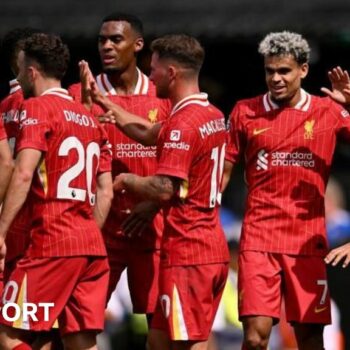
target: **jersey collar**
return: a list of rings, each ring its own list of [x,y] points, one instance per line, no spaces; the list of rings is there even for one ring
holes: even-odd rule
[[[176,103],[171,112],[170,115],[171,116],[177,112],[181,109],[190,104],[195,104],[203,106],[207,106],[209,105],[208,96],[206,93],[200,93],[196,94],[193,94],[188,96]]]
[[[69,94],[67,90],[62,88],[50,88],[42,93],[41,96],[46,95],[53,95],[58,96],[65,99],[72,101],[73,101],[73,99]]]
[[[293,107],[294,109],[304,111],[308,111],[311,101],[311,95],[308,93],[303,89],[301,89],[301,94],[299,102]],[[271,99],[271,96],[270,91],[263,96],[263,102],[266,113],[267,112],[281,108]]]
[[[116,91],[109,80],[107,74],[103,73],[102,73],[96,77],[96,81],[99,88],[103,95],[108,96],[113,95],[117,95]],[[137,68],[138,78],[135,88],[132,94],[133,95],[145,95],[148,93],[149,83],[149,78],[144,74]]]
[[[21,89],[21,87],[18,81],[16,80],[18,79],[14,79],[9,82],[10,89],[9,93],[12,94]]]

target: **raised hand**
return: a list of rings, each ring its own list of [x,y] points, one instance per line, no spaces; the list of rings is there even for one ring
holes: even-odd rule
[[[349,75],[347,71],[338,66],[327,73],[330,81],[332,85],[332,90],[324,87],[321,88],[321,91],[328,95],[331,98],[338,103],[345,105],[350,105],[350,79]]]
[[[84,106],[89,110],[93,109],[92,108],[93,103],[91,95],[91,83],[95,81],[91,71],[87,62],[83,60],[82,59],[79,63],[79,69],[81,85],[81,101]]]

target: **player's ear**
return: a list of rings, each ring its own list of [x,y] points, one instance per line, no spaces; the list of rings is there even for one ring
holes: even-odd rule
[[[135,42],[135,53],[137,53],[143,49],[144,45],[144,39],[141,37],[140,37],[136,39]]]
[[[175,78],[177,74],[177,70],[175,66],[173,65],[169,65],[168,68],[168,75],[170,80],[171,78],[171,80]]]
[[[308,63],[304,63],[300,65],[301,74],[301,78],[303,79],[307,76],[309,68],[309,67]]]
[[[32,66],[30,66],[26,69],[28,69],[28,73],[29,79],[30,81],[34,81],[37,78],[38,72],[36,68]]]

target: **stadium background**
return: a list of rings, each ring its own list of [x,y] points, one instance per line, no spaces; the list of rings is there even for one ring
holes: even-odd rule
[[[350,2],[342,0],[295,0],[291,1],[283,0],[183,0],[171,1],[149,0],[132,0],[123,2],[108,0],[98,1],[87,0],[83,1],[55,0],[46,3],[41,0],[1,0],[0,5],[0,37],[13,28],[20,26],[30,26],[62,35],[70,47],[72,59],[70,68],[64,82],[67,85],[78,80],[77,61],[82,58],[89,60],[94,72],[99,71],[99,61],[97,51],[97,35],[101,19],[110,12],[117,11],[129,12],[138,15],[144,22],[146,45],[155,37],[167,33],[184,32],[199,37],[206,50],[206,59],[203,69],[201,82],[202,90],[208,92],[212,102],[221,108],[227,116],[236,100],[249,97],[265,92],[264,74],[261,59],[257,53],[257,44],[267,32],[287,29],[300,32],[308,39],[312,47],[312,54],[309,74],[304,84],[305,89],[314,94],[319,94],[321,86],[328,85],[327,70],[337,64],[350,69]],[[350,146],[338,145],[332,172],[345,187],[348,203],[350,203]],[[233,174],[237,181],[232,181],[224,199],[224,204],[234,209],[237,214],[241,214],[243,209],[244,187],[240,168]],[[0,56],[0,97],[4,96],[8,89],[7,83],[12,77],[6,62]],[[140,64],[147,72],[148,66],[149,52],[145,49],[140,58]]]

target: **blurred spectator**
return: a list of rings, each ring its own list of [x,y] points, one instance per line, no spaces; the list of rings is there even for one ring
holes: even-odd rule
[[[238,260],[239,238],[241,226],[241,221],[236,218],[232,211],[222,207],[220,210],[220,215],[221,221],[228,243],[230,254],[230,266],[228,278],[212,329],[212,334],[209,343],[209,350],[240,350],[243,337],[242,325],[238,318],[238,299],[237,280]]]
[[[325,198],[326,221],[328,238],[331,249],[337,247],[349,241],[350,241],[350,213],[345,210],[345,197],[342,189],[339,183],[334,179],[330,179],[327,188]],[[350,350],[350,300],[349,296],[350,284],[350,268],[344,269],[340,265],[336,266],[327,265],[327,269],[330,292],[333,299],[337,305],[340,312],[340,322],[341,328],[344,338],[344,350]]]

